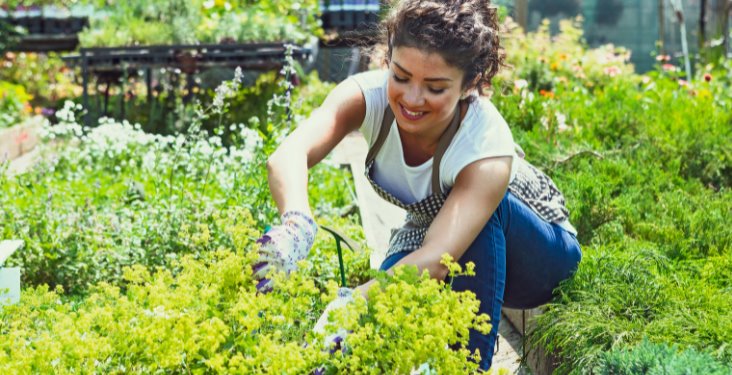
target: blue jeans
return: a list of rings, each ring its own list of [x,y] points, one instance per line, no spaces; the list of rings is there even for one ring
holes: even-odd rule
[[[576,270],[581,258],[581,249],[575,236],[558,225],[545,222],[525,204],[509,192],[502,200],[494,213],[477,237],[458,261],[463,267],[468,261],[475,264],[475,277],[460,276],[453,279],[452,289],[458,291],[472,290],[480,301],[480,312],[491,316],[492,331],[487,336],[471,329],[468,348],[473,352],[477,347],[481,354],[480,368],[487,370],[491,366],[502,306],[520,309],[535,308],[551,300],[553,290],[561,281],[570,277]],[[387,270],[409,253],[401,252],[390,256],[382,263],[380,270]]]

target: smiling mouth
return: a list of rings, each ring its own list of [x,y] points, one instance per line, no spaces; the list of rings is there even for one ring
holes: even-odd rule
[[[404,106],[400,104],[400,108],[403,116],[408,119],[411,120],[417,120],[424,116],[426,112],[423,111],[415,112],[407,110]]]

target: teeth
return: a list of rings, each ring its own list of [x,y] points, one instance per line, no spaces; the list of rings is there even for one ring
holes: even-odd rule
[[[420,116],[425,112],[414,112],[410,111],[405,108],[403,108],[408,115],[416,117],[416,116]]]

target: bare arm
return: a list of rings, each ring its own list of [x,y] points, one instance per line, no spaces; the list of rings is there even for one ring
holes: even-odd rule
[[[409,254],[394,265],[407,264],[416,265],[421,271],[428,270],[432,278],[443,279],[447,276],[448,271],[446,267],[440,263],[443,254],[448,253],[455,259],[459,259],[464,253],[486,224],[505,195],[509,181],[512,157],[498,157],[479,160],[468,165],[459,174],[446,202],[427,231],[422,247]],[[364,296],[373,281],[357,287]]]
[[[359,128],[364,119],[366,109],[363,94],[357,84],[351,80],[345,80],[338,85],[327,97],[321,106],[317,109],[292,132],[269,158],[267,163],[269,187],[280,213],[291,210],[297,210],[312,215],[308,200],[307,188],[308,178],[308,169],[319,162],[350,132]]]

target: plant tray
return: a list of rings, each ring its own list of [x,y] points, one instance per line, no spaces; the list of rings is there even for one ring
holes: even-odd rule
[[[157,45],[145,46],[81,48],[78,55],[68,56],[64,58],[69,64],[78,66],[91,72],[127,68],[133,69],[154,68],[177,68],[186,73],[190,73],[200,68],[206,68],[215,66],[222,67],[227,66],[253,70],[268,70],[280,67],[284,64],[286,48],[284,43],[251,43],[249,44],[212,44],[190,45]],[[313,51],[309,48],[298,46],[293,49],[293,57],[300,60],[308,59]]]

